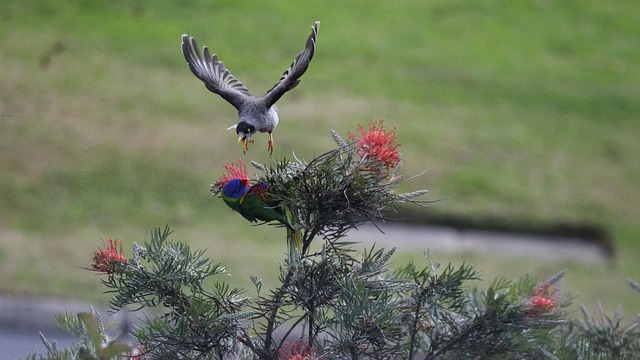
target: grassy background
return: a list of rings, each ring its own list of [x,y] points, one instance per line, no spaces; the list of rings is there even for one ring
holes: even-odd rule
[[[237,121],[234,109],[202,86],[186,67],[179,48],[181,33],[188,33],[214,50],[255,95],[269,89],[303,46],[313,20],[322,20],[316,56],[300,86],[279,101],[282,122],[275,134],[277,158],[295,155],[309,159],[333,146],[328,128],[345,134],[367,119],[384,118],[389,126],[396,127],[405,161],[404,174],[427,173],[404,186],[402,190],[430,189],[429,199],[448,198],[425,212],[543,223],[560,221],[601,225],[612,233],[618,257],[609,265],[430,252],[440,262],[473,262],[488,282],[500,274],[512,279],[527,273],[543,279],[563,268],[569,269],[565,288],[590,306],[600,297],[608,309],[619,303],[637,311],[638,300],[625,284],[625,276],[640,280],[638,211],[640,207],[640,45],[640,5],[634,0],[602,1],[405,1],[376,4],[364,0],[329,6],[313,2],[258,1],[234,2],[212,1],[103,1],[53,2],[35,0],[0,3],[0,292],[104,299],[94,274],[78,269],[87,265],[100,238],[118,237],[128,242],[148,238],[150,228],[170,224],[176,231],[175,238],[203,248],[232,271],[231,283],[247,286],[249,274],[261,274],[268,285],[284,249],[282,229],[250,226],[208,193],[208,185],[221,174],[221,163],[239,158],[269,163],[265,136],[258,135],[250,152],[244,156],[227,127]],[[397,262],[423,259],[412,250],[401,249]]]

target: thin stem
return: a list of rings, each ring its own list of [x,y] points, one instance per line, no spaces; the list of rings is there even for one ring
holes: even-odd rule
[[[286,341],[289,336],[295,328],[301,322],[305,320],[305,316],[303,315],[295,321],[286,333],[285,333],[280,342],[278,345],[278,349],[282,348],[283,345]]]
[[[410,343],[408,359],[412,359],[414,354],[416,338],[417,326],[419,318],[419,305],[416,305],[416,312],[415,317],[414,317],[412,326]]]
[[[289,287],[291,279],[293,275],[294,268],[290,267],[281,287],[278,290],[274,297],[273,302],[276,306],[274,306],[268,318],[266,331],[265,332],[265,338],[264,351],[261,357],[266,360],[270,359],[268,348],[275,347],[275,343],[273,339],[273,332],[275,328],[275,323],[278,311],[280,307],[278,305],[280,304],[285,293],[285,289]]]
[[[475,331],[478,326],[477,324],[471,326],[452,339],[446,343],[440,348],[429,353],[423,360],[431,360],[436,359],[440,355],[448,351],[455,345],[460,342],[464,340],[474,331]]]

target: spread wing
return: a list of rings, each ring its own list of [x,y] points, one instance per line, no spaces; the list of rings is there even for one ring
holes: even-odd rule
[[[208,48],[204,46],[204,57],[202,57],[195,39],[183,33],[182,38],[182,52],[191,70],[196,77],[204,82],[206,88],[219,95],[238,109],[246,99],[252,95],[244,84],[238,80],[226,69],[224,65],[218,58],[216,54],[211,55]]]
[[[267,108],[271,107],[284,93],[296,87],[300,81],[299,79],[307,69],[314,54],[320,22],[316,21],[306,42],[306,49],[296,57],[288,69],[284,72],[282,76],[272,89],[268,91],[264,98]]]

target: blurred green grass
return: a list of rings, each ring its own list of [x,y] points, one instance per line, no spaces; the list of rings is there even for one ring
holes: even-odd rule
[[[568,267],[567,289],[589,304],[601,297],[608,307],[620,303],[637,308],[637,300],[624,284],[624,277],[640,278],[637,251],[640,228],[637,221],[640,199],[640,124],[638,117],[640,106],[640,5],[631,0],[614,2],[578,1],[409,1],[374,4],[360,0],[338,5],[302,2],[155,1],[84,1],[55,3],[37,0],[0,3],[0,277],[0,291],[97,298],[100,288],[93,274],[77,270],[86,265],[100,238],[118,237],[130,242],[148,237],[149,229],[168,223],[176,229],[176,238],[204,248],[233,272],[233,282],[246,287],[251,273],[275,278],[275,263],[284,248],[279,229],[249,226],[208,193],[208,186],[221,172],[221,163],[239,158],[269,163],[265,136],[258,136],[249,154],[243,155],[227,127],[236,121],[235,110],[205,89],[186,67],[179,48],[181,33],[188,33],[214,50],[237,77],[257,95],[269,89],[299,51],[314,19],[322,21],[316,56],[300,86],[280,101],[281,126],[275,132],[277,158],[295,155],[308,159],[331,148],[330,127],[343,135],[367,119],[384,118],[389,126],[396,127],[406,161],[403,174],[427,173],[403,186],[403,190],[430,189],[429,199],[448,198],[425,212],[438,212],[541,223],[558,221],[595,224],[612,231],[618,256],[612,265],[481,257],[473,254],[432,254],[440,262],[472,261],[491,280],[496,274],[513,278],[526,273],[543,278]],[[409,249],[400,259],[412,258]]]

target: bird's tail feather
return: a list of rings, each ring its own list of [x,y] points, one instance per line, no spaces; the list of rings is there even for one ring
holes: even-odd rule
[[[302,237],[302,232],[300,229],[294,230],[287,228],[287,237],[289,256],[289,265],[292,266],[295,264],[299,263],[303,246]]]

